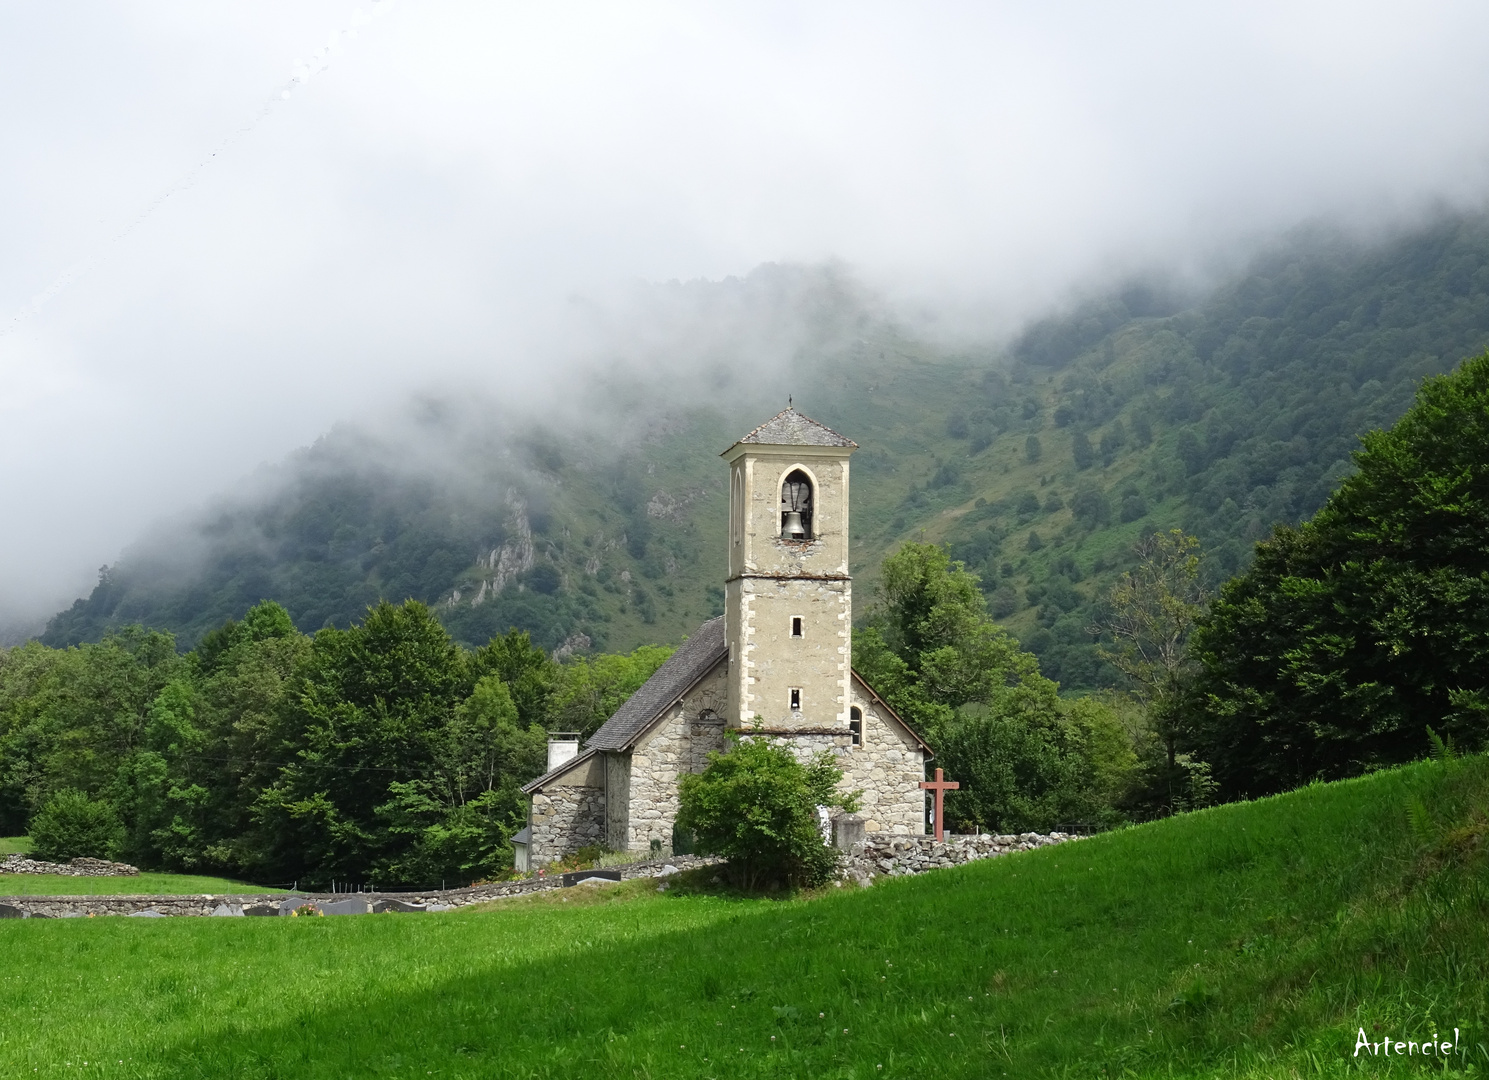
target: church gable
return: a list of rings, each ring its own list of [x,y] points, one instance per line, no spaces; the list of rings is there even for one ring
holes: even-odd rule
[[[638,737],[672,705],[726,656],[723,616],[703,623],[645,683],[606,722],[585,745],[591,749],[622,751],[630,749]]]

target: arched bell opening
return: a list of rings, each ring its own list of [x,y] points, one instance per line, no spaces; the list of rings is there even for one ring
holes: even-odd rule
[[[804,471],[797,469],[788,474],[782,485],[780,509],[781,515],[781,539],[808,540],[812,538],[814,492],[811,479]]]

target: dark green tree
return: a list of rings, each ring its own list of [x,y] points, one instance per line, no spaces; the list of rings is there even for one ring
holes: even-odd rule
[[[1430,750],[1429,727],[1464,747],[1481,748],[1489,735],[1489,354],[1423,383],[1411,408],[1392,428],[1369,433],[1355,459],[1358,469],[1301,528],[1279,527],[1258,547],[1252,569],[1227,584],[1198,629],[1194,644],[1201,671],[1193,703],[1196,749],[1211,763],[1226,795],[1239,796],[1276,791],[1318,778],[1340,777],[1425,755]]]
[[[947,795],[947,819],[957,828],[1029,829],[1098,816],[1104,809],[1088,780],[1094,773],[1089,732],[1061,706],[1057,685],[1040,674],[1037,659],[989,617],[977,578],[936,545],[910,542],[885,561],[880,596],[854,640],[854,664],[902,717],[918,727],[937,753],[937,761],[963,788]]]
[[[279,724],[277,756],[284,764],[273,782],[257,796],[254,811],[261,830],[262,856],[269,871],[277,876],[318,882],[332,878],[367,880],[395,866],[417,838],[406,831],[390,832],[382,807],[397,799],[395,784],[434,780],[437,744],[457,709],[473,688],[469,662],[425,605],[410,600],[399,607],[384,602],[369,610],[363,625],[319,631],[296,679]]]

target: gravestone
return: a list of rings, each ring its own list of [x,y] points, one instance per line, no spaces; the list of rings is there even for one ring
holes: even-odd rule
[[[427,910],[426,905],[385,898],[375,902],[372,907],[373,913],[421,913]]]
[[[165,916],[160,912],[152,908],[136,912],[129,913],[128,917],[164,918]]]
[[[244,915],[244,910],[240,905],[222,903],[218,905],[210,914],[214,917],[240,917]]]
[[[853,813],[847,813],[832,819],[833,830],[832,841],[835,848],[840,851],[849,852],[855,843],[861,843],[865,837],[865,823],[862,817]]]
[[[27,914],[23,909],[9,904],[0,904],[0,919],[9,918],[25,918]]]
[[[355,896],[343,900],[322,904],[319,909],[325,916],[340,915],[357,915],[368,914],[372,912],[372,905],[365,897]]]
[[[622,880],[620,870],[584,870],[562,874],[562,883],[564,887],[570,887],[584,882],[591,881],[618,882]]]
[[[246,916],[277,916],[279,912],[278,904],[270,902],[255,902],[243,906],[242,913]]]

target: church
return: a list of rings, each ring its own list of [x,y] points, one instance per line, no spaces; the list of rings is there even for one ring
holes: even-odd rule
[[[836,757],[845,790],[863,790],[860,814],[867,833],[922,835],[925,831],[924,772],[931,749],[851,667],[852,590],[849,569],[849,458],[858,445],[790,407],[739,439],[722,454],[730,471],[725,614],[702,624],[585,744],[551,742],[548,772],[522,788],[530,798],[528,826],[514,838],[518,870],[538,869],[580,848],[597,844],[614,851],[667,854],[686,851],[686,837],[674,836],[680,775],[704,770],[709,752],[727,750],[726,730],[740,730],[787,745],[803,759],[825,749]]]

